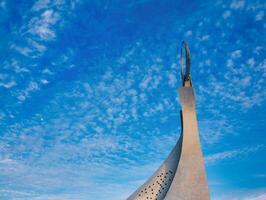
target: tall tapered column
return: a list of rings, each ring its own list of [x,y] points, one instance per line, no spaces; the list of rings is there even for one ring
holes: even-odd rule
[[[189,80],[184,85],[184,86],[180,88],[179,93],[182,111],[183,126],[182,143],[181,154],[174,178],[168,191],[165,197],[165,200],[210,200],[209,195],[207,181],[206,179],[204,163],[202,155],[198,132],[197,120],[196,115],[194,90]]]

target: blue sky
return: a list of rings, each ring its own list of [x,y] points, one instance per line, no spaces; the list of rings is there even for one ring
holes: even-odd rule
[[[192,77],[196,91],[198,120],[211,197],[215,200],[266,200],[266,194],[266,123],[265,119],[266,105],[266,48],[266,40],[265,1],[247,0],[220,1],[178,0],[92,0],[88,1],[74,0],[42,0],[36,1],[0,0],[0,121],[0,200],[123,200],[148,178],[166,157],[175,144],[180,132],[179,112],[180,108],[177,89],[180,85],[178,61],[179,48],[182,40],[187,40],[190,46],[192,61]]]

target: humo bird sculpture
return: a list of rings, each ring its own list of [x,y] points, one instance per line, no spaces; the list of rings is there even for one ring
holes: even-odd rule
[[[167,158],[152,176],[126,200],[208,200],[210,199],[209,195],[204,163],[199,138],[196,114],[194,89],[192,83],[190,72],[190,52],[187,43],[183,41],[182,44],[180,56],[180,61],[182,85],[179,89],[179,93],[181,106],[180,116],[181,114],[181,133],[179,139]],[[183,55],[182,54],[183,48],[185,51],[186,63],[184,71],[182,61]]]

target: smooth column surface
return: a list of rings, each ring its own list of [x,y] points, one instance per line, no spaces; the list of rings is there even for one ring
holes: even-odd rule
[[[199,139],[197,121],[196,117],[195,100],[194,90],[193,87],[189,86],[191,84],[187,84],[188,86],[181,87],[179,91],[182,110],[183,126],[183,138],[180,158],[176,172],[174,178],[168,191],[166,195],[165,200],[210,200],[208,189],[203,158]]]

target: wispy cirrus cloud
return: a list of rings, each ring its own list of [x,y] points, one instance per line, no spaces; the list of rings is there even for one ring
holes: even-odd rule
[[[26,198],[37,199],[53,198],[54,194],[40,196],[40,188],[47,188],[42,192],[47,193],[54,188],[63,188],[71,190],[73,182],[77,182],[76,187],[79,191],[88,186],[89,192],[85,194],[86,198],[103,199],[108,195],[107,185],[108,177],[118,169],[125,167],[125,175],[133,166],[138,172],[138,161],[140,157],[135,155],[145,152],[145,148],[153,149],[152,153],[142,156],[141,161],[145,167],[152,156],[155,161],[157,152],[164,150],[165,155],[169,148],[159,147],[161,141],[174,146],[175,132],[167,133],[170,137],[163,137],[159,140],[160,131],[155,127],[149,130],[144,121],[150,120],[150,123],[156,123],[156,117],[175,109],[175,106],[167,96],[163,96],[163,102],[154,101],[150,95],[155,95],[161,84],[168,84],[168,72],[161,72],[161,61],[152,60],[150,65],[142,72],[138,71],[139,66],[134,66],[125,73],[117,73],[110,68],[93,84],[86,81],[77,81],[73,84],[66,87],[59,84],[56,89],[61,92],[60,96],[52,96],[44,107],[42,112],[20,122],[9,126],[1,137],[1,141],[8,145],[3,145],[1,167],[3,176],[12,176],[8,183],[16,188],[11,191],[25,191],[16,187],[23,177],[27,191],[32,191]],[[89,182],[95,183],[95,179],[104,177],[106,181],[93,188],[98,194],[91,194]],[[114,195],[114,186],[116,181],[110,178],[110,192],[114,198],[122,198]],[[27,92],[41,89],[34,82],[30,82]],[[70,198],[75,197],[75,192],[67,194],[57,194],[57,198]],[[83,181],[72,174],[71,170],[76,171],[80,174],[84,170],[83,176],[87,179]],[[4,187],[4,183],[0,184],[6,189],[4,193],[7,197],[14,195],[8,191],[9,187]],[[142,119],[143,123],[135,125],[138,119]],[[140,141],[134,139],[134,136],[144,138]],[[149,144],[146,144],[147,132],[149,136]],[[49,167],[45,163],[57,163]],[[124,190],[123,199],[129,191]],[[105,193],[101,192],[101,187],[105,187]],[[51,114],[49,106],[54,108]],[[166,123],[168,118],[159,123]],[[145,130],[137,130],[141,126]],[[64,180],[66,175],[70,181]],[[81,164],[85,169],[78,168]],[[48,69],[44,73],[51,73]],[[21,98],[29,95],[25,93]],[[127,132],[122,128],[126,126]],[[17,146],[10,145],[14,142]],[[88,184],[84,187],[81,183]],[[137,73],[139,78],[135,80]],[[125,155],[120,158],[119,154]],[[143,85],[146,80],[150,80]],[[18,195],[24,196],[20,192]],[[75,198],[84,198],[80,196]],[[121,183],[118,188],[122,187]]]
[[[235,143],[235,149],[214,153],[212,147],[223,147],[223,142],[230,137],[238,137],[235,130],[243,125],[241,117],[252,110],[260,107],[265,101],[265,61],[263,57],[265,51],[261,37],[264,15],[262,2],[237,1],[227,2],[219,1],[215,3],[204,2],[201,10],[196,10],[191,17],[173,14],[162,22],[151,20],[164,9],[151,9],[154,13],[147,24],[138,23],[146,18],[138,10],[154,8],[148,1],[138,2],[132,11],[128,3],[119,5],[99,2],[82,6],[79,1],[56,1],[42,0],[30,5],[23,13],[20,23],[14,27],[11,36],[17,38],[8,42],[9,56],[4,56],[0,80],[0,87],[5,95],[0,115],[2,122],[0,140],[0,182],[1,194],[4,198],[33,199],[108,199],[124,199],[154,171],[168,154],[176,142],[180,130],[178,96],[176,89],[180,84],[176,54],[178,53],[176,41],[184,38],[189,41],[192,54],[192,76],[196,93],[200,132],[208,165],[236,158],[242,158],[263,150],[263,146],[251,146],[240,148]],[[72,27],[64,35],[60,34],[66,26]],[[246,28],[244,22],[256,23],[256,27],[252,25]],[[72,23],[71,15],[76,15],[80,18]],[[255,194],[252,198],[258,197],[263,194]],[[83,8],[77,11],[77,4]],[[250,38],[257,38],[251,44]],[[6,3],[5,10],[11,4]],[[240,37],[234,38],[235,32]],[[211,12],[214,16],[206,15]]]
[[[26,101],[31,95],[50,82],[54,77],[54,73],[40,73],[43,67],[40,63],[43,56],[47,55],[51,50],[48,46],[57,41],[57,32],[65,28],[64,23],[68,22],[65,18],[70,19],[79,4],[79,1],[58,1],[40,0],[35,2],[30,6],[18,6],[16,9],[18,13],[23,13],[23,15],[17,15],[21,20],[19,24],[14,21],[15,26],[13,26],[10,35],[12,35],[10,40],[6,44],[6,51],[10,56],[4,58],[1,61],[3,68],[0,75],[0,87],[5,88],[9,95],[14,101],[18,101],[18,105]],[[5,1],[1,1],[7,12],[5,12],[6,18],[12,16],[12,2],[5,3]],[[59,60],[60,55],[53,60]]]
[[[47,49],[46,42],[56,39],[57,31],[63,28],[64,21],[64,17],[67,17],[70,13],[76,7],[77,1],[73,1],[70,5],[67,1],[59,1],[39,0],[33,4],[32,8],[27,12],[24,18],[24,22],[20,28],[15,33],[15,38],[23,37],[20,43],[25,45],[18,45],[16,42],[10,45],[11,49],[15,49],[16,50],[23,55],[32,58],[37,58],[43,55]]]
[[[230,150],[217,153],[212,154],[205,157],[205,160],[207,164],[214,164],[221,161],[226,160],[228,160],[234,158],[240,159],[241,158],[249,155],[250,154],[254,153],[258,151],[264,150],[265,146],[263,145],[258,145],[254,147],[248,147],[240,149]]]
[[[249,197],[246,197],[242,200],[262,200],[266,199],[266,194],[262,194],[258,195],[253,196],[255,195],[253,195]]]
[[[217,196],[214,197],[215,200],[224,200],[228,199],[237,200],[264,200],[266,196],[266,192],[264,188],[256,190],[242,190],[235,192],[234,193],[225,195]]]

